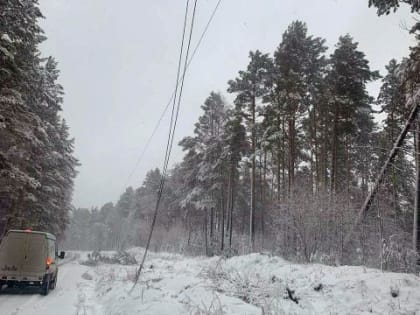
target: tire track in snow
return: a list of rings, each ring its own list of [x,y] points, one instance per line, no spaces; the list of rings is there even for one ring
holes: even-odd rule
[[[95,315],[97,314],[94,301],[94,287],[89,283],[87,283],[79,282],[77,286],[78,287],[80,291],[78,295],[78,298],[76,315]]]

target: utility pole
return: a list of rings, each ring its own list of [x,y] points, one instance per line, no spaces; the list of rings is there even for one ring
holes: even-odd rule
[[[402,130],[385,162],[378,175],[372,189],[366,198],[364,203],[360,209],[357,217],[355,221],[350,230],[346,236],[344,240],[343,247],[346,248],[350,241],[356,227],[364,220],[365,216],[369,210],[383,180],[387,170],[394,160],[401,147],[403,144],[407,134],[414,122],[417,116],[419,109],[418,103],[415,103],[412,109],[404,127]],[[418,189],[417,192],[418,195]]]

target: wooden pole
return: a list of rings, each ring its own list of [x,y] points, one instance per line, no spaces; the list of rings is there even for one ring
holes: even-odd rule
[[[357,217],[354,223],[350,229],[344,240],[344,248],[346,248],[350,241],[355,229],[364,219],[367,212],[368,212],[377,193],[380,185],[383,181],[385,175],[400,149],[403,144],[407,134],[411,126],[415,120],[417,116],[419,108],[417,102],[413,107],[407,120],[405,125],[395,143],[388,157],[380,171],[377,177],[372,189],[366,198],[364,203],[360,209]]]

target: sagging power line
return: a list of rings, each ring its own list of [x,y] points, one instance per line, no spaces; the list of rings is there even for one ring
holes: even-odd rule
[[[159,118],[152,132],[138,158],[136,162],[134,167],[127,178],[122,190],[126,188],[128,184],[146,153],[150,145],[152,140],[160,126],[161,123],[169,108],[169,107],[175,98],[175,92],[176,94],[175,88],[170,97]],[[218,0],[218,1],[211,14],[208,20],[206,25],[203,30],[197,43],[195,46],[190,58],[189,59],[186,66],[185,71],[187,71],[197,52],[211,24],[222,1],[223,0]]]
[[[192,15],[189,35],[182,76],[181,79],[181,86],[176,105],[176,99],[179,83],[179,74],[181,70],[181,63],[179,60],[178,66],[176,83],[173,104],[172,108],[171,119],[167,143],[160,184],[154,213],[143,257],[136,273],[132,291],[135,287],[141,274],[150,244],[160,204],[164,189],[168,166],[173,144],[177,122],[179,115],[180,105],[181,103],[185,77],[191,43],[192,34],[193,34],[196,11],[197,3],[198,0],[195,0]],[[183,53],[184,42],[186,27],[185,28],[188,15],[189,0],[187,0],[184,20],[184,24],[180,54],[180,60],[181,60]]]

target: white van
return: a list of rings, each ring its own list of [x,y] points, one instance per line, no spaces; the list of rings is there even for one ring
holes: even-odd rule
[[[55,236],[49,233],[29,230],[11,230],[7,232],[0,245],[0,292],[4,286],[13,287],[37,286],[41,288],[41,295],[47,295],[50,289],[54,289],[56,285],[58,272],[57,259],[64,258],[65,253],[61,252],[59,256]]]

